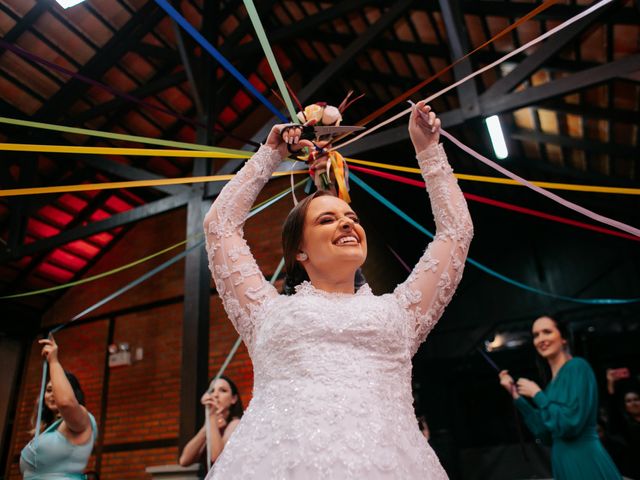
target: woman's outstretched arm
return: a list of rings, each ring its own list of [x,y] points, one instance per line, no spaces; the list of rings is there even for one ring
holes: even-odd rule
[[[229,318],[251,351],[253,343],[253,335],[255,327],[252,314],[266,299],[277,295],[277,291],[263,276],[244,238],[243,227],[250,209],[258,195],[286,154],[288,144],[297,144],[301,133],[299,128],[290,129],[282,136],[283,125],[275,125],[272,130],[267,141],[222,190],[212,205],[204,220],[204,227],[209,264],[217,289]]]
[[[464,266],[473,232],[473,226],[466,202],[451,169],[442,145],[438,144],[440,121],[424,102],[419,102],[412,112],[409,123],[409,130],[423,177],[426,184],[436,225],[436,235],[406,281],[397,287],[394,294],[402,305],[409,311],[412,320],[410,337],[412,354],[414,353],[440,318],[445,307],[449,303],[462,276]]]
[[[91,424],[88,412],[85,407],[80,404],[60,362],[58,358],[58,347],[52,335],[51,336],[47,339],[38,340],[40,344],[43,345],[42,354],[46,359],[48,363],[52,389],[56,407],[69,430],[74,434],[81,434],[91,428]]]

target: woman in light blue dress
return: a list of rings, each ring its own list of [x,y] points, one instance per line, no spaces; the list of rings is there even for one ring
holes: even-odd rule
[[[65,371],[58,360],[58,347],[54,339],[52,337],[38,341],[43,345],[42,354],[48,362],[50,378],[45,392],[41,418],[41,431],[36,443],[34,437],[21,452],[20,467],[24,480],[76,480],[85,479],[84,473],[97,436],[97,426],[94,416],[84,407],[84,395],[75,376]],[[35,421],[33,433],[35,434]]]
[[[552,380],[543,391],[535,382],[521,377],[516,383],[506,370],[500,371],[500,382],[511,394],[527,426],[535,437],[552,446],[551,455],[551,463],[554,480],[622,480],[621,475],[600,441],[596,431],[598,404],[597,384],[594,373],[588,363],[582,358],[572,357],[567,348],[567,339],[560,324],[548,316],[542,316],[535,321],[532,328],[534,346],[539,354],[549,365],[552,375]]]

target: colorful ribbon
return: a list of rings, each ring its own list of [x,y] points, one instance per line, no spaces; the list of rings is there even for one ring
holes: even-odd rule
[[[409,97],[420,90],[433,81],[437,79],[463,61],[480,50],[484,48],[542,12],[557,3],[559,0],[547,0],[524,16],[498,33],[497,34],[462,57],[458,59],[430,77],[410,89],[380,108],[357,123],[359,125],[366,125]]]
[[[503,202],[477,195],[463,192],[463,195],[470,200],[529,215],[573,226],[635,241],[640,241],[639,237],[617,231],[589,224],[531,209]],[[351,169],[397,182],[419,187],[425,189],[425,181],[416,180],[388,173],[361,167],[351,166]]]
[[[483,156],[474,150],[467,146],[445,131],[441,129],[441,134],[465,152],[506,176],[520,183],[534,191],[566,207],[601,223],[609,225],[636,236],[640,238],[640,230],[624,223],[596,213],[579,205],[564,199],[561,197],[538,186],[515,174],[493,161]]]
[[[613,1],[614,0],[601,0],[579,14],[573,17],[541,35],[505,55],[493,62],[475,71],[463,78],[433,94],[425,99],[425,102],[429,103],[440,96],[457,87],[463,83],[493,68],[521,52],[526,50],[547,38],[596,11],[598,9]],[[411,112],[413,107],[409,107],[401,112],[347,141],[333,147],[333,149],[340,149],[360,139],[389,124]]]
[[[40,63],[48,68],[63,74],[77,80],[105,91],[115,96],[137,104],[145,108],[167,114],[196,127],[207,128],[206,124],[185,116],[180,113],[158,105],[144,101],[128,93],[97,81],[76,72],[74,72],[25,50],[4,40],[0,39],[0,46],[34,63]],[[213,130],[223,134],[228,137],[243,141],[244,143],[260,147],[258,143],[235,136],[217,125],[213,125]]]
[[[115,274],[146,262],[183,245],[203,235],[204,234],[200,233],[191,238],[186,239],[159,251],[142,258],[108,271],[79,280],[66,283],[47,288],[3,296],[0,297],[0,300],[6,299],[26,297],[42,294],[92,282]],[[270,205],[272,201],[278,200],[291,191],[303,185],[306,181],[306,179],[291,185],[290,188],[264,201],[257,204],[252,211],[254,215],[262,211]]]
[[[129,263],[105,272],[81,279],[52,287],[10,295],[1,296],[0,300],[19,298],[42,294],[48,293],[92,282],[123,271],[148,261],[183,245],[187,243],[189,239],[187,239],[147,256]]]
[[[214,147],[206,145],[160,139],[148,137],[125,134],[121,134],[68,126],[16,119],[7,117],[0,117],[0,123],[5,124],[25,127],[59,132],[82,135],[120,141],[124,141],[190,150],[236,154],[244,151],[237,150],[220,147]],[[249,143],[246,139],[242,141]]]
[[[150,149],[107,147],[74,146],[52,145],[0,143],[0,151],[32,152],[49,153],[74,154],[99,155],[122,155],[137,156],[172,157],[199,158],[249,158],[253,153],[241,151],[233,152],[229,149],[213,149],[205,151],[182,150],[168,149]]]
[[[251,153],[246,151],[219,147],[215,147],[185,142],[181,142],[158,139],[147,137],[113,133],[74,127],[15,119],[6,117],[0,117],[0,124],[6,124],[89,136],[161,146],[200,151],[209,151],[249,156]],[[533,181],[530,183],[544,188],[562,190],[629,195],[640,195],[640,188],[631,188],[573,184],[551,182]],[[523,186],[518,182],[508,178],[504,178],[455,173],[456,177],[460,180],[519,186]],[[415,168],[348,158],[348,162],[368,166],[411,173],[420,174],[420,170]]]
[[[285,104],[288,110],[292,122],[300,124],[296,111],[274,55],[259,17],[259,15],[252,0],[244,0],[245,8],[257,34],[258,40],[262,47],[275,79]]]
[[[165,179],[155,179],[130,181],[110,182],[64,186],[43,187],[23,188],[0,190],[0,197],[47,194],[56,193],[65,193],[81,191],[102,190],[107,190],[125,188],[150,187],[168,185],[175,185],[197,183],[223,181],[231,180],[235,174],[227,174],[225,175],[220,175]],[[307,173],[301,170],[299,171],[292,171],[274,172],[271,177],[279,177],[287,175],[300,174]]]
[[[557,294],[539,289],[510,278],[468,257],[465,261],[484,272],[504,282],[529,292],[568,302],[593,305],[612,305],[636,303],[640,302],[640,298],[629,298],[625,299],[615,298],[597,298],[585,299],[566,296]],[[354,182],[390,210],[419,231],[432,239],[435,238],[433,234],[413,219],[398,207],[362,180],[355,173],[351,173],[351,178]]]
[[[178,24],[205,50],[210,54],[249,91],[262,103],[278,118],[284,122],[288,121],[286,117],[249,82],[211,43],[207,40],[172,6],[165,0],[155,0],[158,5]]]
[[[327,170],[328,172],[330,167],[333,170],[336,183],[338,187],[338,194],[339,198],[350,204],[351,200],[349,193],[347,182],[347,169],[345,160],[337,151],[333,151],[329,153],[329,160],[327,163]]]
[[[627,195],[640,195],[640,188],[615,187],[551,182],[531,181],[532,184],[549,189],[574,191],[596,193],[605,193]],[[455,177],[459,180],[480,182],[516,186],[525,186],[517,181],[509,178],[504,178],[465,174],[458,173],[454,173]],[[383,163],[366,161],[352,158],[347,158],[349,163],[374,167],[410,173],[420,174],[420,169],[413,167],[408,167]]]

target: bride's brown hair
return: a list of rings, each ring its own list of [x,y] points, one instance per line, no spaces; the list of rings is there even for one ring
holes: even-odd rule
[[[319,190],[300,201],[289,213],[284,223],[282,233],[282,244],[284,260],[285,277],[283,293],[287,295],[291,295],[295,293],[295,286],[310,279],[309,278],[303,266],[296,258],[302,243],[305,219],[310,204],[313,199],[323,196],[333,196],[330,192]]]

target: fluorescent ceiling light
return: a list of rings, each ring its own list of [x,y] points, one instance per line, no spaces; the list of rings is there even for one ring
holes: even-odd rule
[[[74,6],[78,4],[83,2],[85,0],[56,0],[62,7],[66,9]]]
[[[497,159],[505,159],[508,155],[508,151],[499,119],[497,115],[492,116],[485,119],[485,120],[490,136],[495,155]]]

